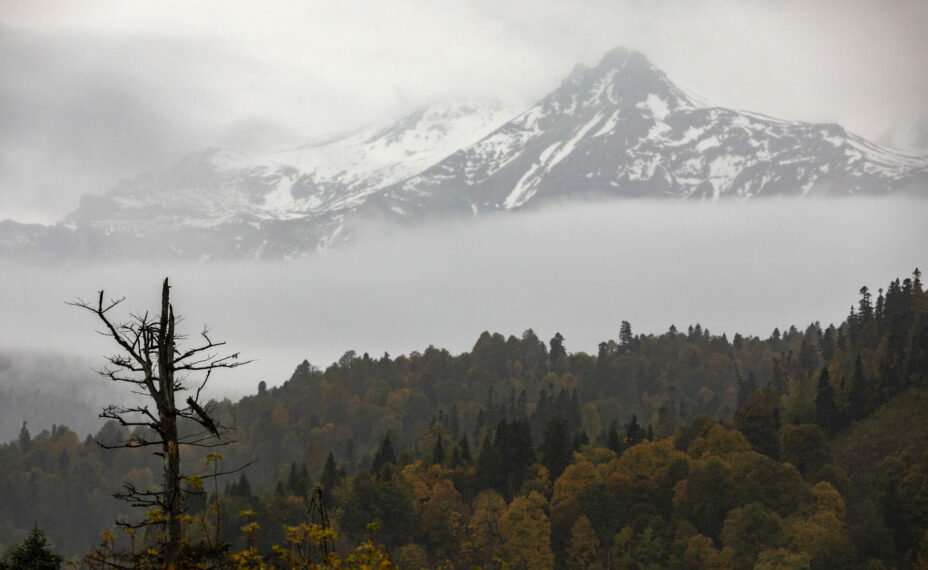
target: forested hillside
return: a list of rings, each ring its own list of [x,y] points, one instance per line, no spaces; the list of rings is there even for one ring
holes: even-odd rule
[[[379,523],[378,537],[401,568],[489,566],[497,558],[516,568],[848,568],[911,567],[928,562],[928,429],[928,316],[925,293],[917,269],[912,278],[894,281],[875,295],[864,286],[844,322],[826,327],[816,323],[774,332],[768,337],[714,335],[697,324],[656,335],[635,334],[627,321],[617,325],[617,338],[601,342],[595,355],[569,351],[569,340],[557,333],[546,342],[529,329],[517,337],[483,332],[470,352],[456,355],[434,347],[399,357],[347,353],[325,370],[304,361],[281,387],[258,386],[254,396],[213,404],[213,417],[237,428],[236,441],[221,449],[223,467],[253,464],[202,495],[190,494],[186,508],[235,549],[244,545],[238,512],[251,509],[261,530],[254,542],[261,553],[284,540],[284,525],[305,522],[313,486],[321,485],[342,549],[367,538],[367,523]],[[66,556],[85,554],[117,517],[143,517],[109,496],[124,479],[142,486],[158,483],[161,461],[144,449],[103,450],[96,443],[116,440],[122,427],[110,424],[84,442],[63,425],[31,435],[25,428],[18,440],[0,447],[0,546],[23,540],[36,522]],[[205,452],[183,456],[188,473],[213,471]],[[219,500],[219,525],[208,507]]]

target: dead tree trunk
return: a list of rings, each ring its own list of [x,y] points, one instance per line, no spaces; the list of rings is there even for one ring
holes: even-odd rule
[[[220,355],[217,351],[225,342],[212,342],[205,327],[201,335],[203,341],[199,346],[184,350],[178,348],[178,340],[186,340],[175,332],[176,320],[170,300],[170,287],[167,277],[163,283],[159,321],[150,319],[148,313],[131,315],[126,321],[113,321],[108,314],[124,300],[112,300],[104,304],[104,293],[100,290],[96,305],[80,300],[71,305],[92,311],[104,325],[103,334],[112,338],[122,351],[106,357],[107,364],[100,372],[114,381],[132,384],[155,405],[156,414],[145,404],[127,407],[109,405],[100,415],[130,428],[145,427],[158,436],[152,439],[136,429],[127,440],[113,444],[101,443],[104,447],[158,446],[164,464],[161,489],[138,489],[127,481],[125,491],[116,495],[135,506],[160,508],[166,535],[161,550],[162,561],[170,568],[181,561],[183,498],[181,484],[184,477],[180,464],[180,445],[212,447],[229,443],[221,437],[225,429],[210,416],[209,406],[200,402],[200,395],[214,369],[236,367],[247,363],[238,360],[238,354]],[[192,389],[185,381],[188,374],[201,373],[204,377],[194,395],[186,398],[186,406],[178,408],[175,394]],[[177,420],[192,422],[199,429],[181,436]]]

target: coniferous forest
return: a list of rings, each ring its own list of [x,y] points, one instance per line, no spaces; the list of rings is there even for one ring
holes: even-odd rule
[[[773,331],[768,338],[716,335],[697,324],[659,334],[636,334],[629,322],[616,323],[616,338],[602,340],[595,355],[570,351],[570,340],[557,333],[548,340],[527,329],[519,337],[483,332],[470,351],[457,355],[433,346],[402,356],[347,353],[325,369],[303,361],[280,387],[256,386],[256,393],[237,401],[211,402],[209,416],[235,430],[224,447],[183,449],[185,542],[205,567],[304,567],[284,544],[303,544],[293,536],[302,523],[317,522],[321,498],[336,540],[314,538],[349,561],[368,540],[368,567],[387,567],[386,554],[399,568],[928,568],[928,299],[918,271],[875,291],[861,287],[844,322],[825,326],[817,322]],[[123,552],[122,564],[141,564],[145,553],[158,551],[159,514],[111,498],[125,481],[140,489],[159,486],[163,461],[145,446],[105,450],[107,443],[146,436],[112,421],[85,438],[62,425],[24,426],[18,439],[0,446],[0,541],[8,565],[44,532],[54,551],[77,564],[119,567],[107,554]],[[137,528],[113,526],[117,523],[148,522]]]

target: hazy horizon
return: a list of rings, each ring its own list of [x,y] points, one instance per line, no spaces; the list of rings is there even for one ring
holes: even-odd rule
[[[544,341],[561,331],[569,351],[595,353],[599,341],[617,338],[620,321],[629,320],[635,333],[661,334],[673,323],[680,331],[697,322],[715,334],[768,336],[774,328],[843,321],[862,284],[875,290],[928,264],[928,227],[924,223],[928,202],[902,198],[852,199],[835,200],[781,199],[715,203],[638,201],[564,205],[521,215],[437,223],[411,229],[384,228],[351,245],[289,262],[85,265],[66,269],[17,263],[0,275],[0,298],[5,299],[0,330],[6,348],[79,354],[97,362],[115,347],[93,332],[97,327],[91,315],[64,304],[79,297],[92,298],[101,287],[114,297],[126,296],[125,311],[156,308],[162,277],[171,277],[174,307],[185,318],[184,331],[194,336],[208,322],[215,338],[227,341],[229,350],[257,362],[215,376],[210,395],[235,397],[254,392],[259,381],[279,386],[303,359],[324,368],[350,349],[376,357],[420,351],[431,345],[457,353],[469,350],[483,330],[516,336],[531,327]]]

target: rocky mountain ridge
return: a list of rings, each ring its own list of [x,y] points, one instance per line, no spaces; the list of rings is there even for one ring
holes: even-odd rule
[[[326,142],[275,153],[255,155],[213,148],[187,157],[169,170],[124,181],[103,196],[85,196],[77,210],[56,226],[25,225],[10,221],[0,222],[0,255],[104,260],[133,259],[142,251],[151,256],[182,259],[294,258],[350,240],[371,218],[409,223],[448,216],[477,215],[532,209],[559,200],[619,198],[742,199],[770,196],[924,194],[928,189],[928,157],[883,148],[845,131],[840,125],[791,122],[705,104],[677,86],[639,52],[618,48],[608,52],[594,68],[578,65],[557,89],[526,110],[519,111],[498,103],[456,103],[425,108],[400,120]]]

